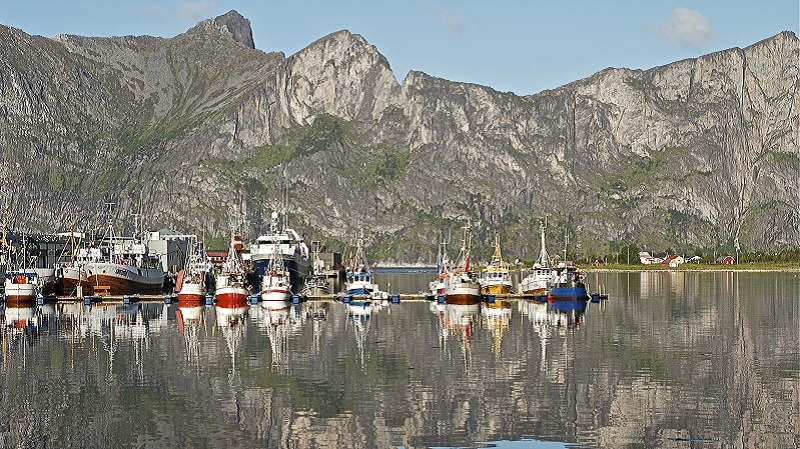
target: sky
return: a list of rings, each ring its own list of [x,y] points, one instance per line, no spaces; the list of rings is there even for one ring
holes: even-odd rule
[[[437,0],[185,0],[125,0],[0,0],[0,24],[19,28],[29,34],[51,37],[60,33],[87,36],[147,35],[173,38],[201,21],[235,10],[250,20],[256,47],[264,52],[279,51],[290,56],[322,37],[344,29],[362,36],[387,58],[398,81],[402,81],[411,69],[456,82],[474,83],[524,96],[579,80],[608,67],[646,69],[735,47],[744,47],[788,30],[800,36],[800,0],[745,1],[741,0]]]

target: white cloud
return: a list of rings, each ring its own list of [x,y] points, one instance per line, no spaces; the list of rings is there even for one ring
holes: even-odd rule
[[[182,20],[186,20],[197,21],[207,19],[212,10],[211,2],[203,0],[205,1],[191,2],[180,2],[178,5],[178,17]]]
[[[454,13],[446,10],[441,10],[438,15],[438,19],[447,26],[450,31],[458,34],[463,33],[466,29],[466,25],[460,17]]]
[[[710,39],[714,37],[715,33],[706,19],[700,12],[682,7],[678,7],[672,11],[670,19],[659,27],[659,32],[675,44],[692,49],[704,49]]]

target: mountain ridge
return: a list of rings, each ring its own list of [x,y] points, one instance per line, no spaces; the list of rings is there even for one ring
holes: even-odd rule
[[[33,66],[0,64],[0,89],[9,93],[0,108],[0,125],[13,131],[1,137],[4,193],[25,201],[6,200],[3,212],[24,228],[54,231],[52,223],[101,223],[101,202],[114,199],[121,219],[142,204],[154,227],[170,227],[222,238],[227,234],[230,210],[246,213],[246,235],[257,235],[287,188],[293,203],[289,220],[310,236],[345,245],[364,227],[376,259],[409,262],[433,260],[438,236],[470,222],[475,230],[476,255],[489,254],[491,236],[500,231],[506,253],[532,258],[538,253],[538,221],[546,217],[554,230],[548,240],[561,247],[565,228],[576,252],[587,258],[608,254],[626,244],[686,251],[730,247],[735,238],[748,249],[798,243],[799,202],[789,192],[798,191],[798,37],[786,31],[741,49],[730,49],[645,70],[609,68],[554,89],[523,96],[475,84],[452,82],[412,70],[398,83],[387,59],[361,36],[342,30],[323,37],[291,56],[256,50],[248,20],[233,12],[203,22],[175,37],[86,38],[61,35],[50,39],[0,31],[0,54],[14,51]],[[19,81],[46,70],[37,67],[50,59],[55,78],[38,91]],[[25,191],[14,191],[12,162],[31,178]],[[37,111],[59,132],[37,131]],[[66,200],[84,205],[75,209],[59,205]],[[34,214],[20,203],[38,204]],[[63,105],[69,113],[55,114]]]

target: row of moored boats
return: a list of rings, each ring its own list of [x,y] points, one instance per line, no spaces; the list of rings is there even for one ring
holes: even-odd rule
[[[547,253],[545,241],[545,227],[541,225],[541,253],[515,289],[510,273],[510,267],[503,259],[498,236],[495,240],[493,257],[488,265],[479,271],[473,270],[470,261],[470,237],[468,228],[464,228],[462,243],[458,256],[452,264],[446,253],[446,245],[441,245],[437,262],[438,270],[436,279],[430,282],[428,294],[440,298],[451,304],[474,304],[491,295],[506,295],[514,293],[547,298],[551,300],[584,300],[589,298],[584,278],[572,262],[561,262],[555,265]]]

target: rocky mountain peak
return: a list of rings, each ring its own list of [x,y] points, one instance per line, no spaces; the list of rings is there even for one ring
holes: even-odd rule
[[[358,118],[371,120],[379,116],[399,91],[399,86],[385,57],[373,46],[368,43],[362,36],[343,30],[328,35],[314,42],[287,60],[280,74],[282,90],[278,96],[286,98],[293,120],[301,124],[313,121],[313,116],[325,112],[347,120]]]
[[[346,62],[351,61],[357,57],[367,59],[378,63],[387,69],[391,69],[388,60],[380,53],[376,47],[368,43],[361,35],[352,33],[347,30],[342,30],[330,34],[312,43],[298,53],[298,55],[311,52],[324,54],[327,59]]]
[[[248,48],[255,49],[250,21],[242,16],[236,10],[232,10],[225,14],[212,19],[208,19],[198,23],[196,26],[189,30],[189,32],[196,31],[218,30],[229,34],[234,41],[239,43]]]

